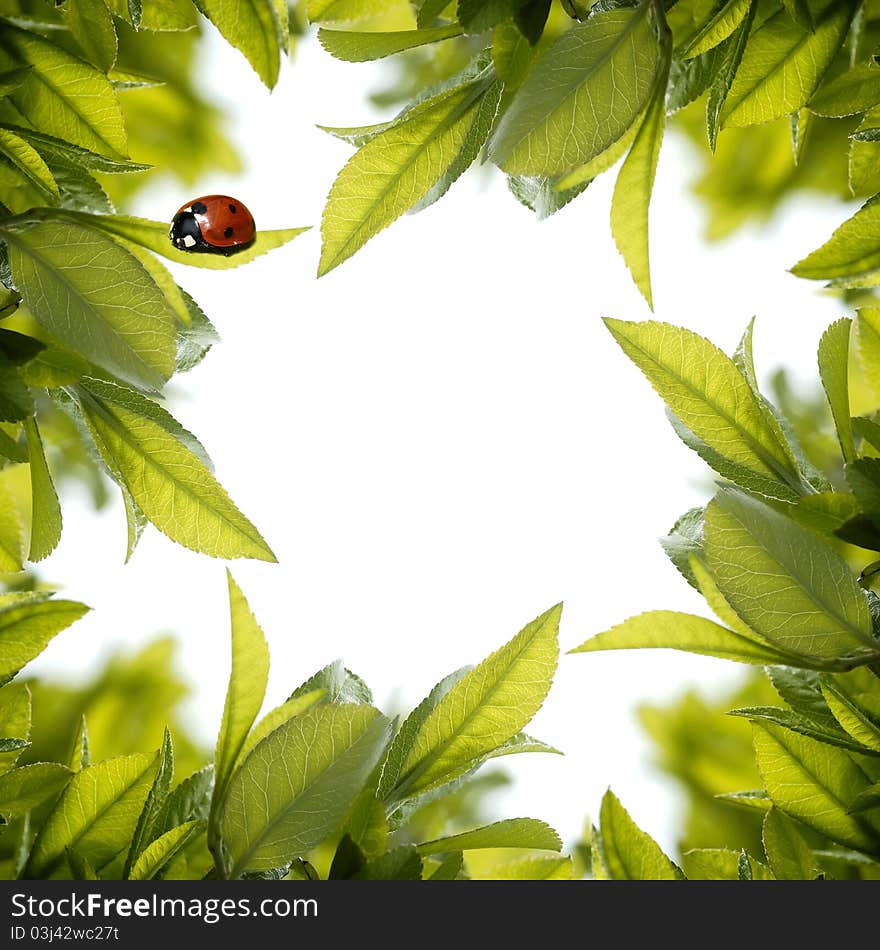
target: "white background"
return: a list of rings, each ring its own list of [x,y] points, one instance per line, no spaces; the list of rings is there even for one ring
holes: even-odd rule
[[[707,613],[703,602],[678,575],[655,541],[687,507],[705,502],[710,485],[703,464],[674,437],[656,395],[603,328],[602,315],[635,320],[651,318],[614,247],[607,223],[613,172],[553,218],[540,224],[508,194],[500,173],[469,173],[437,206],[397,222],[332,274],[316,281],[322,199],[352,150],[314,127],[375,121],[365,96],[380,80],[382,66],[338,64],[313,43],[305,43],[270,96],[238,55],[212,34],[201,73],[206,86],[230,114],[230,132],[248,166],[242,178],[211,177],[187,194],[167,183],[145,191],[136,211],[163,220],[190,197],[215,191],[237,194],[265,228],[314,224],[307,235],[244,268],[224,273],[172,267],[217,326],[223,339],[199,368],[175,382],[172,409],[209,449],[222,484],[275,550],[279,565],[237,561],[232,568],[265,630],[273,657],[267,708],[336,656],[366,679],[384,708],[409,709],[447,672],[483,658],[545,609],[563,600],[562,651],[633,614],[660,607]],[[637,703],[670,701],[686,687],[715,691],[738,681],[740,668],[721,661],[653,651],[563,656],[550,697],[528,730],[567,754],[507,758],[515,786],[492,800],[499,812],[543,817],[571,841],[611,784],[638,822],[671,851],[675,847],[679,794],[650,764],[651,748],[634,717]],[[783,222],[710,248],[701,243],[702,212],[686,190],[697,166],[687,144],[670,133],[663,148],[652,207],[652,264],[657,318],[696,329],[730,352],[754,313],[759,378],[783,360],[812,385],[818,336],[841,306],[785,270],[825,239],[848,211],[835,201],[789,204]],[[60,637],[35,665],[35,672],[81,676],[122,644],[133,649],[160,631],[179,634],[181,672],[193,684],[192,728],[209,744],[219,723],[229,666],[224,564],[185,551],[149,527],[130,565],[124,566],[125,525],[120,503],[97,517],[74,489],[64,494],[64,538],[42,575],[96,610]]]

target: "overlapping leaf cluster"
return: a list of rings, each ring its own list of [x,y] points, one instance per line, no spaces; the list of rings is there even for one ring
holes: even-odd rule
[[[401,214],[423,208],[442,195],[471,163],[486,160],[506,171],[512,193],[542,218],[562,208],[602,172],[621,161],[612,203],[611,228],[618,247],[646,300],[652,302],[648,254],[648,207],[667,115],[701,102],[704,136],[713,152],[726,132],[736,142],[713,186],[726,200],[727,228],[753,211],[767,212],[788,188],[799,183],[840,192],[838,177],[827,172],[830,137],[845,164],[848,151],[850,189],[855,196],[878,192],[880,67],[874,59],[880,40],[880,8],[860,0],[671,0],[617,0],[552,4],[547,0],[486,0],[376,4],[361,0],[311,1],[306,8],[324,47],[339,59],[356,62],[453,43],[473,55],[467,68],[417,92],[394,120],[372,127],[327,130],[360,147],[332,186],[324,211],[321,274],[330,271]],[[870,203],[794,271],[806,277],[833,279],[840,287],[873,286],[880,281],[876,244],[878,205]],[[436,56],[437,64],[456,64],[461,57]],[[773,190],[750,189],[754,177]],[[779,152],[780,133],[789,143]],[[747,194],[737,198],[737,182]]]
[[[188,0],[68,1],[60,5],[9,2],[0,6],[0,183],[0,573],[14,573],[48,555],[60,541],[62,515],[52,470],[86,472],[100,501],[105,474],[120,487],[127,511],[129,556],[147,520],[180,544],[214,556],[274,559],[270,548],[217,482],[205,448],[160,405],[163,387],[173,374],[195,367],[218,337],[211,323],[156,255],[202,267],[235,267],[294,238],[302,229],[262,231],[252,246],[234,258],[183,254],[170,246],[166,223],[116,214],[103,185],[123,196],[132,189],[109,184],[122,176],[135,178],[150,167],[129,157],[129,145],[190,178],[216,160],[229,167],[229,149],[218,132],[215,114],[192,89],[190,73],[198,11]],[[274,0],[235,3],[207,0],[198,7],[244,53],[268,87],[276,82],[287,40],[287,6]],[[132,103],[134,135],[129,143],[123,98]]]
[[[812,878],[820,876],[877,876],[880,866],[880,601],[871,588],[880,553],[880,443],[877,408],[880,403],[876,354],[880,312],[863,308],[854,319],[838,319],[823,335],[818,348],[818,368],[838,444],[836,464],[826,474],[810,461],[785,417],[758,389],[753,362],[751,325],[732,359],[697,334],[664,323],[607,321],[613,336],[666,402],[675,432],[719,475],[720,486],[708,506],[685,513],[662,542],[674,565],[705,599],[718,619],[662,610],[642,614],[586,641],[573,652],[653,647],[678,649],[765,667],[778,699],[734,710],[751,722],[760,787],[725,796],[725,801],[763,813],[763,855],[712,848],[686,852],[684,870],[689,878]],[[641,849],[632,841],[634,861]]]
[[[402,722],[389,719],[374,706],[368,686],[337,660],[297,687],[284,703],[261,716],[269,670],[268,645],[240,590],[229,577],[233,665],[213,763],[176,780],[173,745],[168,731],[158,752],[128,752],[91,762],[88,722],[94,707],[87,705],[62,761],[17,761],[31,743],[31,695],[27,685],[9,680],[57,634],[86,613],[83,605],[34,594],[6,595],[0,602],[0,642],[5,684],[0,689],[0,815],[4,819],[0,866],[3,878],[177,879],[261,877],[299,879],[447,879],[475,877],[564,879],[573,873],[558,834],[541,820],[516,817],[468,828],[437,818],[436,808],[480,781],[473,776],[490,759],[515,753],[556,751],[522,731],[542,704],[550,688],[557,662],[560,607],[548,611],[475,667],[461,669],[443,679]],[[52,751],[43,740],[39,752]]]

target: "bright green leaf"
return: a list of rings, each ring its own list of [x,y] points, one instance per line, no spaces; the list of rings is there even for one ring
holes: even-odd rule
[[[231,779],[220,819],[224,852],[228,855],[229,875],[236,878],[246,871],[261,871],[283,866],[320,843],[338,825],[387,746],[390,722],[373,708],[365,705],[330,705],[326,703],[288,721],[259,743]]]
[[[880,67],[872,63],[855,65],[829,82],[822,85],[809,101],[809,110],[818,115],[829,117],[843,117],[867,111],[880,102]]]
[[[145,414],[133,411],[118,404],[100,400],[82,389],[78,398],[91,435],[111,471],[118,472],[138,506],[155,526],[173,540],[193,550],[223,558],[248,557],[274,562],[274,556],[257,530],[236,508],[224,490],[197,456],[161,425]]]
[[[423,856],[454,851],[465,851],[475,849],[500,848],[518,848],[557,851],[561,851],[562,843],[557,833],[545,822],[529,818],[504,819],[476,829],[425,842],[417,845],[417,852]]]
[[[455,779],[480,762],[482,758],[520,732],[541,706],[549,690],[558,657],[558,628],[562,605],[553,608],[528,625],[509,642],[455,682],[418,727],[398,774],[393,795],[397,801],[420,795]]]
[[[686,40],[676,52],[677,58],[688,59],[698,56],[715,48],[731,35],[743,21],[749,11],[752,0],[727,0],[695,33]]]
[[[7,821],[21,816],[61,792],[73,773],[62,764],[41,762],[12,769],[0,775],[0,813]]]
[[[774,479],[794,488],[801,486],[801,478],[790,449],[779,441],[776,428],[768,422],[764,408],[732,360],[706,339],[688,330],[653,321],[637,323],[606,319],[605,324],[624,351],[642,371],[680,421],[711,449],[725,459],[762,477]]]
[[[31,186],[37,189],[45,201],[53,203],[61,197],[58,186],[50,170],[37,150],[24,139],[7,129],[0,127],[0,151]]]
[[[880,267],[880,202],[869,201],[851,217],[837,228],[827,242],[790,269],[796,276],[813,279],[854,278],[869,274]]]
[[[62,514],[56,490],[46,460],[42,441],[35,417],[29,417],[24,426],[28,445],[32,503],[31,533],[28,559],[34,562],[42,560],[54,550],[60,539],[62,528]]]
[[[259,77],[270,90],[275,86],[279,74],[281,53],[284,42],[282,27],[276,6],[269,0],[198,0],[198,7],[205,16],[212,21],[224,38],[243,53]]]
[[[606,868],[612,880],[680,880],[684,876],[650,836],[638,827],[613,793],[609,789],[603,797],[600,813],[600,833],[595,845],[603,854],[598,866]],[[597,869],[596,879],[604,877]]]
[[[156,771],[157,756],[145,753],[109,758],[75,774],[37,836],[23,876],[30,879],[64,876],[67,849],[73,849],[90,863],[99,873],[128,845]]]
[[[114,22],[105,0],[74,0],[63,4],[60,8],[64,21],[88,60],[106,73],[114,66],[117,54],[117,37]]]
[[[721,490],[707,508],[704,527],[704,552],[706,564],[724,598],[751,629],[782,651],[845,667],[876,658],[877,646],[872,635],[872,624],[867,602],[846,562],[833,548],[808,529],[801,527],[770,507],[735,490]]]
[[[768,861],[776,879],[783,880],[813,880],[818,876],[819,870],[811,850],[794,823],[775,807],[766,812],[762,827],[762,838]]]
[[[361,32],[333,30],[322,28],[318,30],[318,40],[326,51],[336,58],[348,62],[364,62],[383,58],[410,49],[462,35],[463,30],[458,25],[452,24],[431,29],[390,32]]]
[[[7,222],[3,229],[9,244],[10,264],[26,303],[39,323],[52,335],[78,353],[132,385],[159,389],[174,369],[175,345],[174,319],[163,294],[137,259],[116,241],[99,232],[68,220],[24,220],[14,226]]]
[[[174,828],[163,834],[151,843],[140,854],[127,876],[129,880],[152,880],[162,869],[191,839],[202,826],[200,821],[189,821]]]
[[[843,318],[831,324],[821,338],[818,353],[820,376],[832,414],[845,463],[853,462],[855,453],[849,402],[849,376],[848,366],[850,341],[851,319]]]
[[[866,775],[847,752],[769,723],[754,726],[754,739],[757,764],[766,788],[776,807],[844,846],[868,852],[876,850],[880,841],[880,825],[873,825],[861,816],[853,816],[848,813],[849,804],[871,785]]]
[[[265,637],[244,596],[231,574],[227,571],[228,591],[231,621],[232,662],[222,720],[214,756],[215,788],[212,803],[212,814],[221,808],[226,790],[250,730],[263,704],[269,671],[269,652]]]
[[[814,32],[797,24],[782,10],[752,33],[721,113],[721,126],[747,126],[766,122],[789,115],[807,104],[816,90],[845,39],[854,11],[850,5],[829,3]]]
[[[238,756],[237,765],[241,763],[255,746],[273,731],[295,716],[300,715],[327,697],[327,692],[323,689],[316,689],[309,692],[291,698],[272,710],[259,720],[248,735]]]
[[[510,174],[546,176],[558,176],[592,160],[614,144],[632,125],[649,101],[658,67],[658,45],[648,13],[649,5],[645,2],[635,9],[619,9],[600,13],[564,32],[535,63],[498,124],[489,146],[489,158]]]

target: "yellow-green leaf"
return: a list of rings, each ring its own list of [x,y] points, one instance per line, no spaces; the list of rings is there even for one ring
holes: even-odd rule
[[[31,485],[32,507],[30,544],[28,559],[35,562],[42,560],[52,552],[59,542],[62,530],[62,517],[60,505],[53,481],[46,460],[42,441],[37,424],[36,418],[32,416],[25,421],[24,428],[27,436]]]
[[[600,833],[595,844],[602,857],[595,865],[596,879],[603,879],[606,875],[613,880],[681,880],[683,876],[681,872],[650,836],[639,828],[613,793],[609,789],[603,797],[600,812]]]

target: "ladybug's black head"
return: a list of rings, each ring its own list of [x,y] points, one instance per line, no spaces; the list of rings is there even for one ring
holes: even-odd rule
[[[192,211],[185,211],[177,214],[173,218],[169,234],[171,240],[175,247],[184,251],[192,251],[203,247],[205,242],[195,215]]]

